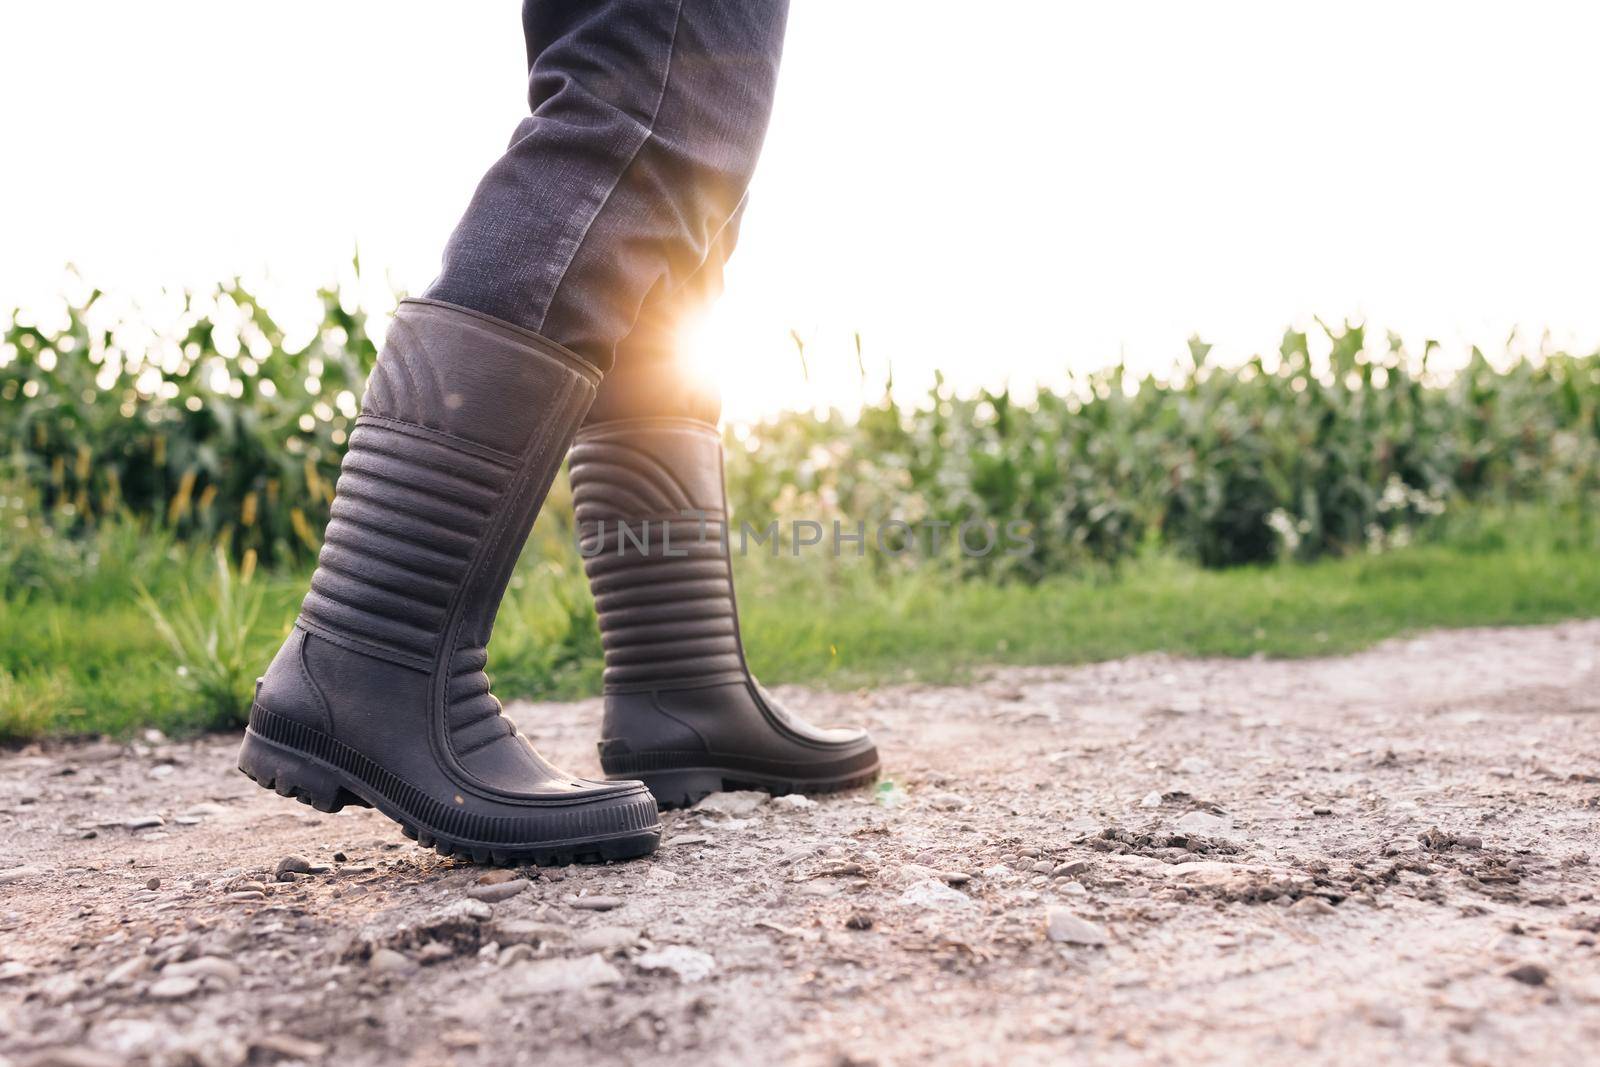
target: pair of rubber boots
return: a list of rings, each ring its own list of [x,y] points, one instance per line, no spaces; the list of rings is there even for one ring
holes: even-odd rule
[[[257,685],[239,764],[252,780],[327,812],[352,804],[378,808],[424,846],[486,862],[545,864],[627,858],[650,853],[660,841],[658,806],[684,806],[722,788],[823,792],[868,783],[878,774],[877,750],[863,730],[815,728],[787,714],[751,677],[743,656],[729,560],[720,438],[712,425],[677,417],[609,422],[580,429],[598,385],[599,374],[569,351],[531,332],[453,305],[412,299],[401,305],[369,383],[340,473],[317,569],[292,632]],[[608,781],[577,779],[545,761],[504,715],[484,671],[494,616],[521,549],[569,445],[579,539],[604,638],[605,694],[600,760]]]

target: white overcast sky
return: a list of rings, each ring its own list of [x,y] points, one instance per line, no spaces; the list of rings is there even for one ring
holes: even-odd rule
[[[1593,348],[1600,340],[1600,146],[1595,132],[1597,9],[1572,3],[1071,3],[1052,0],[795,0],[776,115],[726,298],[703,335],[704,360],[724,378],[731,416],[858,397],[852,332],[860,330],[873,376],[891,359],[901,383],[925,382],[935,366],[962,385],[1055,381],[1067,365],[1167,365],[1195,330],[1235,356],[1275,345],[1284,325],[1356,315],[1407,337],[1499,348],[1515,326],[1533,347],[1547,328],[1558,343]],[[431,278],[444,237],[525,107],[523,53],[516,2],[54,2],[0,5],[0,305],[46,302],[70,259],[100,287],[133,292],[245,272],[290,295],[334,276],[358,240],[366,262],[415,292]],[[789,329],[807,338],[812,382],[801,382]]]

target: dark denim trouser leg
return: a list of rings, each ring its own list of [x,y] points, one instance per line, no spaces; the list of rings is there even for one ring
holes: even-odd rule
[[[528,48],[531,115],[520,123],[507,151],[488,171],[447,246],[442,271],[425,295],[487,312],[564,344],[603,371],[610,371],[645,308],[677,308],[699,299],[708,285],[720,288],[721,260],[731,249],[740,207],[769,121],[788,0],[526,0],[523,16]],[[658,351],[658,345],[639,343],[641,352]]]

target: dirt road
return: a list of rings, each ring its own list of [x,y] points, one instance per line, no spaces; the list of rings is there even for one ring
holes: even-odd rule
[[[1059,1062],[1592,1063],[1600,1035],[1600,620],[1546,628],[1428,634],[1348,658],[1298,662],[1137,659],[1074,669],[1004,669],[966,688],[903,687],[858,694],[784,693],[823,721],[866,721],[879,736],[892,786],[804,805],[728,793],[665,819],[667,838],[657,858],[613,866],[491,873],[419,851],[370,810],[324,816],[259,789],[232,769],[234,739],[78,745],[0,754],[0,1065],[323,1063],[879,1064]],[[592,774],[596,702],[512,709],[541,749]]]

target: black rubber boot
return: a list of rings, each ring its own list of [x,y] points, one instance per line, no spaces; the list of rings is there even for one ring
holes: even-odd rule
[[[867,784],[878,776],[879,756],[868,734],[861,729],[816,728],[790,715],[749,673],[741,644],[728,546],[721,440],[714,425],[680,417],[610,421],[582,429],[570,456],[570,471],[582,552],[603,635],[605,695],[600,759],[607,776],[643,779],[664,807],[687,805],[718,789],[754,788],[775,793],[832,791]]]
[[[651,853],[660,841],[655,802],[640,782],[579,780],[546,763],[503,715],[484,671],[493,619],[513,567],[572,435],[593,399],[598,375],[576,356],[534,334],[451,304],[411,300],[401,305],[371,379],[344,459],[317,568],[293,630],[258,685],[239,762],[242,771],[260,784],[330,813],[348,804],[376,807],[423,846],[484,861],[550,863],[624,858]]]

